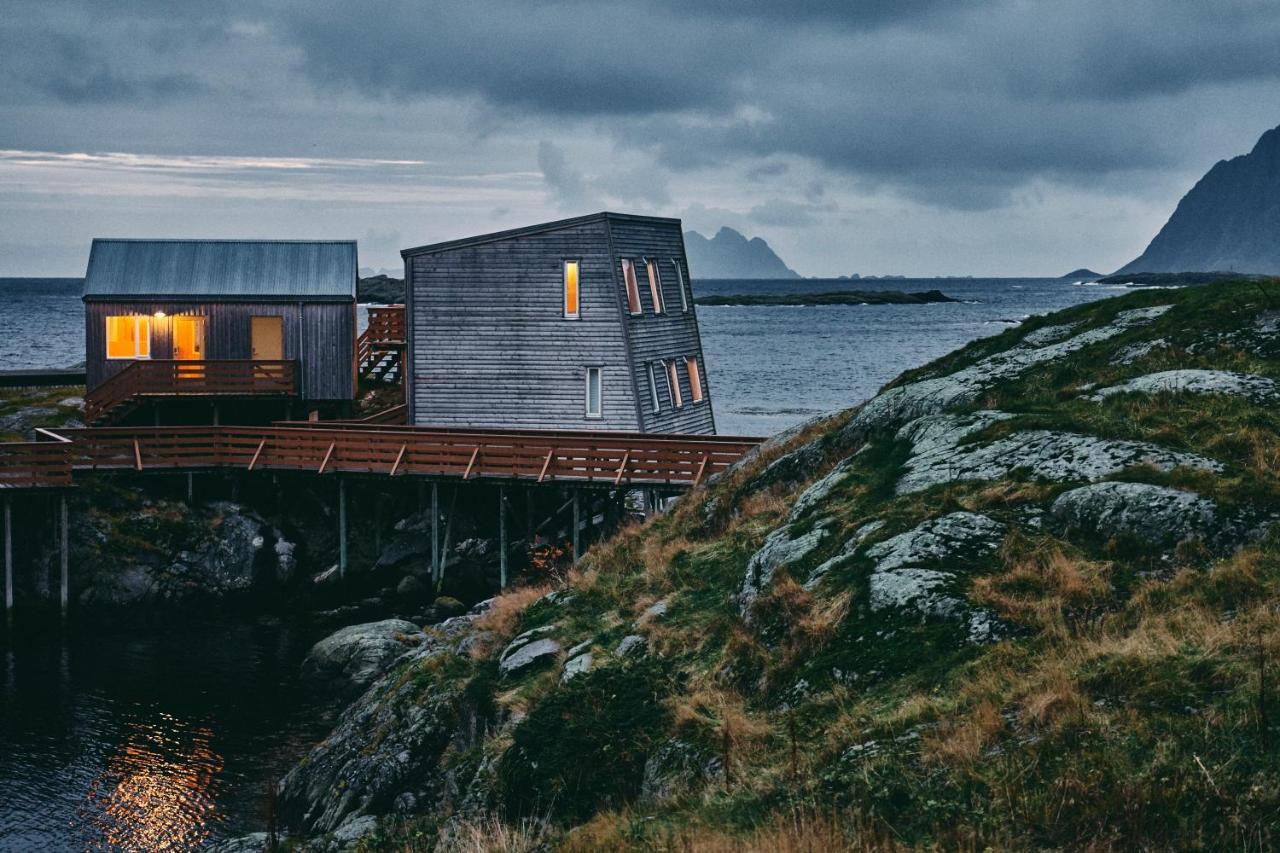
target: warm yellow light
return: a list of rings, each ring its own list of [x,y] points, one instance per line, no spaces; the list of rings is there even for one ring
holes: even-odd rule
[[[164,311],[156,311],[153,316],[157,319],[162,319],[166,316]]]

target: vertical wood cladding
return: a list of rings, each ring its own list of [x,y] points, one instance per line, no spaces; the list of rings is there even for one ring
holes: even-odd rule
[[[354,396],[354,379],[355,304],[339,302],[189,302],[133,301],[107,302],[97,300],[85,303],[87,388],[93,389],[130,364],[132,359],[106,359],[106,316],[138,314],[151,315],[151,358],[172,359],[172,316],[205,316],[205,357],[209,359],[251,359],[251,316],[282,316],[284,336],[284,359],[300,361],[300,396],[309,400],[351,400]],[[162,312],[167,316],[156,319],[155,312]]]
[[[685,357],[703,359],[693,306],[683,313],[674,262],[679,262],[687,284],[688,270],[679,221],[604,214],[406,252],[406,309],[409,321],[408,398],[414,424],[541,428],[569,428],[714,433],[709,383],[703,362],[704,402],[692,404]],[[654,412],[649,392],[646,362],[675,359],[686,405],[676,410],[664,396],[661,411]],[[580,319],[563,317],[563,262],[572,259],[580,263]],[[603,369],[603,418],[586,418],[586,370],[589,366]],[[627,314],[621,267],[623,257],[635,260],[643,315]],[[645,258],[658,260],[667,313],[655,316],[645,268]]]

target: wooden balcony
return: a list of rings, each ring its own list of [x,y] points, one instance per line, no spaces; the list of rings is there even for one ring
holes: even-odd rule
[[[288,360],[156,360],[134,362],[86,395],[85,408],[86,422],[92,424],[105,422],[146,396],[173,397],[229,396],[238,397],[271,396],[293,396],[297,394],[297,362]]]

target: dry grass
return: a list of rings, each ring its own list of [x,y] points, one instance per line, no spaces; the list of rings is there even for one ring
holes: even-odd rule
[[[489,643],[476,643],[472,648],[471,654],[474,659],[482,659],[489,656],[494,648],[508,642],[515,634],[519,626],[521,615],[532,603],[551,591],[550,584],[541,584],[514,588],[495,598],[490,608],[475,621],[476,631],[490,633]]]
[[[1002,557],[1007,569],[1001,573],[975,578],[970,597],[994,610],[1005,620],[1037,628],[1046,633],[1069,635],[1073,624],[1090,616],[1106,603],[1111,596],[1110,563],[1090,561],[1068,553],[1058,543],[1029,543],[1015,537],[1005,544]]]
[[[922,759],[927,763],[941,762],[951,764],[976,762],[980,757],[983,749],[992,743],[1005,727],[1005,721],[998,706],[989,700],[979,703],[965,715],[948,722],[923,738],[921,747]]]

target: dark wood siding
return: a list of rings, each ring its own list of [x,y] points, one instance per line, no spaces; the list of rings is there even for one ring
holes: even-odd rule
[[[105,343],[106,316],[126,314],[152,314],[151,358],[162,359],[172,358],[169,318],[176,315],[201,315],[206,317],[205,340],[207,359],[246,359],[251,357],[250,317],[257,315],[274,315],[283,317],[285,359],[299,359],[302,396],[310,400],[351,400],[354,396],[354,369],[355,307],[353,303],[325,302],[321,303],[169,302],[146,301],[112,302],[93,301],[85,303],[87,388],[94,388],[128,365],[133,360],[107,360]],[[161,319],[153,318],[158,310],[167,316]]]
[[[621,282],[621,262],[623,258],[635,261],[643,314],[625,318],[636,387],[639,388],[644,432],[709,434],[715,432],[711,400],[711,387],[702,350],[695,309],[690,292],[686,291],[687,312],[681,310],[680,282],[673,263],[679,263],[686,289],[689,285],[689,272],[680,225],[676,222],[627,219],[610,219],[610,224],[618,277]],[[658,382],[660,409],[654,412],[649,388],[648,363],[675,361],[683,406],[674,409],[661,374]],[[645,266],[646,259],[658,260],[665,313],[656,315]],[[692,403],[690,383],[685,360],[694,356],[700,364],[704,397],[701,403]]]
[[[626,349],[607,223],[600,219],[562,228],[408,257],[411,360],[409,396],[414,424],[639,430],[633,378]],[[580,320],[563,319],[563,261],[580,261]],[[603,418],[590,420],[585,414],[585,368],[601,366],[603,383]]]

